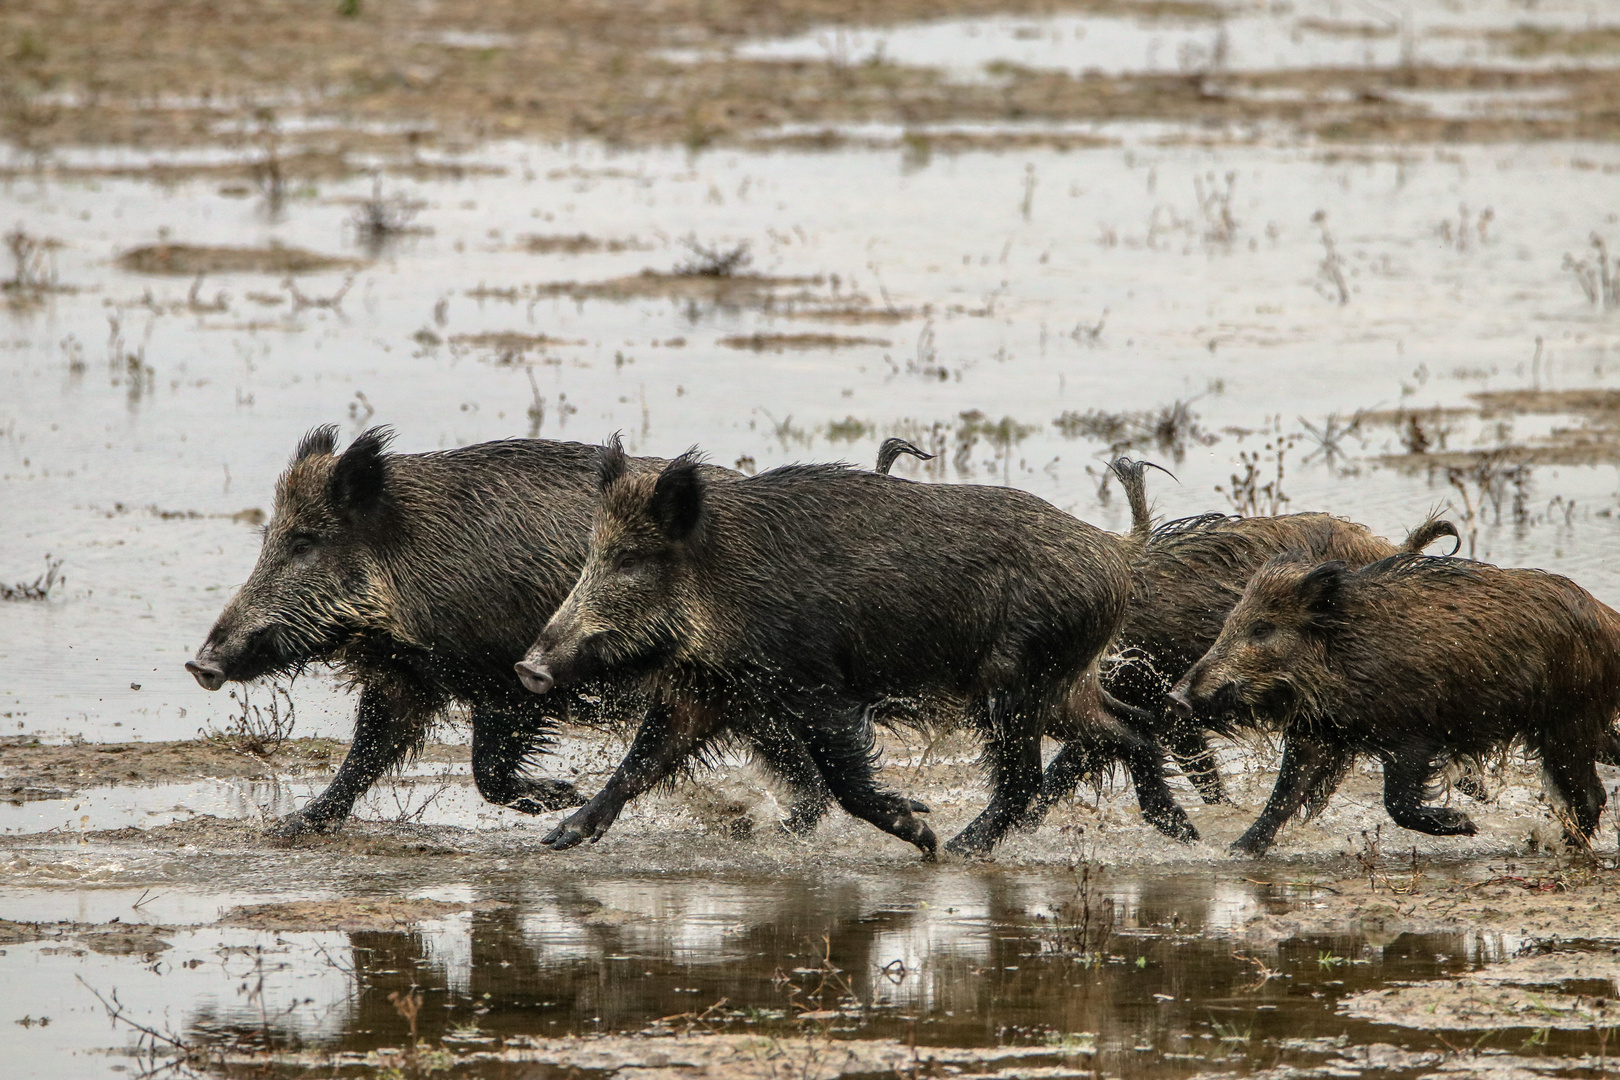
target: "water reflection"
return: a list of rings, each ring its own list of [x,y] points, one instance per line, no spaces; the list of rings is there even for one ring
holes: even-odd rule
[[[1334,1013],[1333,1003],[1348,993],[1400,979],[1434,978],[1498,960],[1514,943],[1486,935],[1403,935],[1377,945],[1358,935],[1298,938],[1264,950],[1248,950],[1218,932],[1240,911],[1281,910],[1286,900],[1270,886],[1237,881],[1202,890],[1185,879],[1142,877],[1106,883],[1092,900],[1114,918],[1099,955],[1069,956],[1051,913],[1075,910],[1076,876],[962,872],[868,877],[695,878],[687,875],[545,882],[494,877],[473,887],[467,897],[510,905],[462,914],[397,933],[350,933],[347,947],[304,960],[347,972],[353,986],[339,1034],[312,1038],[337,1051],[398,1045],[407,1029],[390,996],[420,988],[419,1035],[427,1039],[640,1031],[658,1023],[679,1028],[701,1015],[703,1029],[793,1033],[808,1023],[837,1037],[916,1039],[919,1044],[983,1046],[1050,1041],[1093,1032],[1104,1070],[1116,1074],[1195,1070],[1271,1039],[1330,1038],[1361,1028]],[[259,1044],[264,1024],[243,1019],[237,1027],[205,1007],[190,1022],[200,1036]]]

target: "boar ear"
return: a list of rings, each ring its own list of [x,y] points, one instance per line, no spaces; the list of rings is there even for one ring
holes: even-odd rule
[[[1339,604],[1341,588],[1347,571],[1347,565],[1341,561],[1333,561],[1314,567],[1300,580],[1299,593],[1302,601],[1314,624],[1325,627],[1335,623],[1340,610]]]
[[[338,429],[336,425],[324,425],[313,428],[305,434],[298,444],[293,457],[294,462],[318,455],[331,455],[335,451]]]
[[[700,460],[695,450],[690,450],[672,461],[658,477],[649,505],[649,510],[668,539],[679,541],[689,538],[698,525],[703,509],[705,483],[700,472]]]
[[[365,430],[338,458],[329,481],[328,490],[333,505],[341,511],[362,514],[375,509],[381,502],[384,494],[385,478],[384,451],[394,437],[393,431],[385,426]]]
[[[597,465],[598,490],[603,491],[624,476],[628,470],[629,460],[624,450],[621,435],[616,432],[604,446]]]

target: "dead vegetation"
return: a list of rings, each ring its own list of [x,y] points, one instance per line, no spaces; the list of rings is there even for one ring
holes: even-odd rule
[[[1594,232],[1590,238],[1591,254],[1578,259],[1571,254],[1565,254],[1562,266],[1575,276],[1582,291],[1589,303],[1604,310],[1620,309],[1620,258],[1611,259],[1604,236]]]
[[[374,175],[372,193],[368,198],[360,201],[350,219],[349,223],[361,248],[372,258],[376,258],[391,244],[406,236],[430,234],[431,229],[411,224],[426,204],[397,191],[384,195],[380,175]]]
[[[47,554],[45,558],[46,565],[45,570],[31,581],[18,581],[11,585],[0,584],[0,601],[46,601],[58,586],[65,585],[66,579],[61,573],[63,559],[53,559]]]
[[[296,709],[288,684],[272,680],[261,689],[267,692],[263,704],[253,702],[251,686],[246,684],[228,691],[234,710],[225,727],[204,733],[203,737],[208,741],[219,743],[235,752],[258,758],[265,758],[275,754],[292,735],[296,721]]]
[[[749,335],[729,336],[720,339],[719,344],[729,348],[761,352],[783,352],[793,350],[814,350],[864,346],[887,347],[891,343],[886,339],[856,336],[846,336],[823,333],[771,333],[757,332]]]
[[[645,250],[651,246],[632,239],[601,238],[579,233],[568,235],[545,235],[533,234],[519,236],[516,241],[517,249],[531,254],[548,255],[554,254],[573,255],[605,252],[618,253],[628,251]]]
[[[1192,410],[1190,400],[1178,400],[1156,410],[1133,412],[1112,412],[1096,409],[1085,412],[1066,411],[1053,421],[1053,426],[1067,439],[1083,438],[1106,444],[1109,452],[1115,454],[1151,447],[1168,454],[1178,461],[1183,459],[1189,446],[1208,446],[1218,441],[1219,436],[1205,430],[1198,424],[1198,414]]]
[[[4,236],[4,243],[12,262],[11,276],[0,281],[0,293],[13,311],[24,312],[37,308],[49,294],[74,291],[59,283],[54,258],[54,252],[62,246],[60,241],[31,235],[19,224]]]
[[[189,276],[226,273],[305,274],[357,268],[359,264],[352,260],[274,244],[259,248],[192,245],[166,242],[130,249],[119,256],[115,264],[125,271],[152,275]]]

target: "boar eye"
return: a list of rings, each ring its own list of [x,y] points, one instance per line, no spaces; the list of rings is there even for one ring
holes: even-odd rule
[[[639,568],[642,560],[634,554],[620,555],[615,564],[615,572],[623,574],[630,573]]]
[[[310,553],[315,547],[314,539],[307,536],[296,536],[290,541],[289,552],[294,557],[301,557]]]
[[[1250,640],[1258,642],[1269,638],[1273,633],[1275,628],[1273,624],[1266,622],[1255,623],[1250,629],[1249,636]]]

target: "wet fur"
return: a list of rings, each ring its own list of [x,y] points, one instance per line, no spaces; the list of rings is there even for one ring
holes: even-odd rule
[[[1153,529],[1144,557],[1135,566],[1130,606],[1103,683],[1112,695],[1152,717],[1145,730],[1167,746],[1208,803],[1227,801],[1205,732],[1234,735],[1234,717],[1203,713],[1183,720],[1166,710],[1168,690],[1212,645],[1251,576],[1272,556],[1296,551],[1312,562],[1339,560],[1356,567],[1406,551],[1420,551],[1442,537],[1457,535],[1452,523],[1433,517],[1413,530],[1402,549],[1371,533],[1365,526],[1319,512],[1265,517],[1240,517],[1211,514],[1167,522]],[[1308,813],[1319,811],[1336,784],[1314,794],[1307,804]],[[1055,798],[1067,793],[1067,786],[1060,790],[1049,790],[1042,798]]]
[[[1146,528],[1122,538],[1085,525],[1024,491],[994,487],[923,485],[830,465],[792,465],[728,484],[705,484],[692,459],[682,458],[657,477],[625,475],[609,466],[586,571],[529,656],[575,678],[610,672],[639,672],[667,715],[644,729],[608,787],[547,839],[561,847],[601,835],[626,801],[656,782],[683,752],[725,729],[748,730],[768,717],[811,747],[845,808],[929,851],[933,839],[874,786],[870,704],[889,698],[968,701],[969,722],[986,737],[995,801],[952,845],[964,851],[986,851],[1021,816],[1039,785],[1039,738],[1045,730],[1106,745],[1112,757],[1128,742],[1145,809],[1166,830],[1189,835],[1192,829],[1164,788],[1159,753],[1096,705],[1096,661],[1124,615],[1131,558],[1146,545]],[[1139,468],[1128,481],[1145,511]]]
[[[427,454],[389,454],[387,429],[371,429],[338,454],[335,427],[306,434],[277,486],[275,508],[254,573],[221,614],[203,650],[221,658],[229,679],[247,680],[326,661],[361,692],[355,744],[330,788],[282,827],[287,834],[335,826],[378,775],[407,761],[445,711],[457,703],[469,707],[474,731],[474,775],[485,798],[532,812],[579,803],[570,785],[527,780],[518,774],[549,747],[557,720],[572,714],[589,721],[627,723],[639,716],[640,698],[611,684],[581,688],[603,700],[601,707],[578,695],[542,700],[523,690],[511,668],[567,593],[584,562],[602,449],[582,444],[512,439]],[[305,573],[285,554],[298,536],[317,539],[321,573]],[[661,459],[634,459],[631,469],[657,470]]]
[[[1385,762],[1385,804],[1398,824],[1439,835],[1472,833],[1475,826],[1456,810],[1423,806],[1445,764],[1465,759],[1478,760],[1520,741],[1543,761],[1552,795],[1569,805],[1577,842],[1590,838],[1606,798],[1592,764],[1609,743],[1620,699],[1620,616],[1566,578],[1538,571],[1502,568],[1460,559],[1401,554],[1353,571],[1341,563],[1315,564],[1285,557],[1272,560],[1255,575],[1210,652],[1189,671],[1177,691],[1196,703],[1226,699],[1234,708],[1251,710],[1253,721],[1282,731],[1312,765],[1282,771],[1267,810],[1234,849],[1253,854],[1265,850],[1294,808],[1313,770],[1338,766],[1356,754],[1374,754]]]

